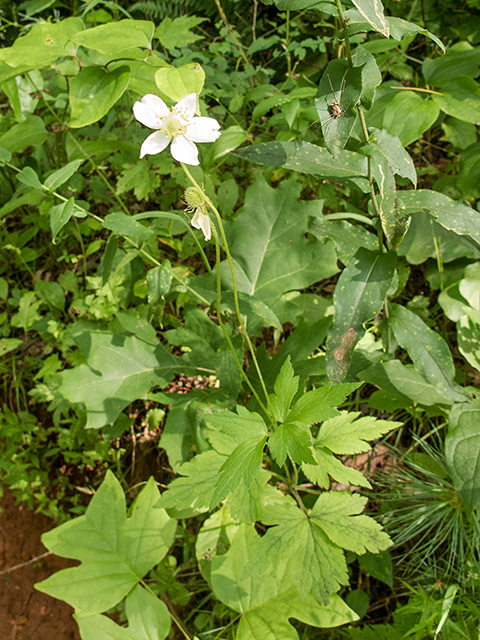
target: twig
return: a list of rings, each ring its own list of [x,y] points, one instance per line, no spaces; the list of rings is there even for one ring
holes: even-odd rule
[[[34,563],[41,560],[46,557],[52,555],[52,551],[48,551],[38,556],[33,558],[30,560],[20,564],[14,566],[8,569],[1,571],[0,570],[0,575],[3,575],[24,567]]]

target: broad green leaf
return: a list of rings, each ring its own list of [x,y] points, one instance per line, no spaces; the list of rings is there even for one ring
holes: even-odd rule
[[[160,91],[166,98],[174,101],[178,101],[187,95],[193,93],[200,94],[205,80],[205,73],[201,66],[197,63],[189,63],[178,67],[166,67],[158,69],[155,73],[155,81],[157,86]]]
[[[480,190],[479,186],[480,174],[480,143],[474,143],[461,153],[460,158],[460,169],[456,183],[459,190],[466,199],[475,198],[480,197]]]
[[[375,250],[378,246],[378,239],[377,235],[366,230],[362,225],[356,224],[352,224],[346,220],[335,219],[324,216],[311,219],[308,230],[320,240],[331,238],[335,243],[339,260],[345,265],[348,263],[361,246],[370,250]]]
[[[99,67],[88,67],[81,70],[71,81],[70,86],[69,97],[71,108],[71,117],[69,126],[73,128],[80,128],[95,123],[108,113],[127,88],[131,72],[127,66],[121,66],[111,72],[106,71]]]
[[[105,286],[110,276],[117,251],[119,242],[119,235],[111,234],[107,241],[103,257],[102,284],[102,286]]]
[[[31,291],[28,291],[22,295],[18,308],[18,312],[12,316],[10,322],[12,326],[23,328],[25,332],[37,322],[41,317],[37,310],[43,302],[36,298],[35,292]]]
[[[413,407],[418,404],[426,406],[443,405],[448,405],[452,402],[436,390],[436,385],[422,377],[412,366],[405,366],[398,360],[392,360],[381,364],[376,364],[361,372],[358,376],[364,381],[377,386],[403,401],[404,401],[403,407]]]
[[[455,372],[453,361],[447,344],[442,337],[427,326],[416,314],[397,304],[389,304],[389,323],[399,345],[407,351],[420,375],[433,384],[437,392],[452,402],[466,402],[468,397],[458,385],[454,382]]]
[[[480,246],[480,213],[467,204],[465,201],[456,201],[443,194],[429,190],[417,190],[415,191],[404,191],[398,192],[402,208],[404,208],[406,214],[411,215],[418,211],[426,211],[441,225],[446,229],[453,231],[457,234],[469,236]]]
[[[161,304],[164,300],[170,289],[172,280],[172,268],[169,260],[165,260],[162,265],[148,270],[147,274],[148,296],[149,305],[150,304],[154,306]]]
[[[411,157],[405,149],[397,135],[392,135],[383,129],[370,128],[370,143],[378,149],[391,167],[393,173],[411,181],[415,188],[417,184],[417,178],[415,166]]]
[[[320,81],[315,100],[315,105],[320,121],[326,147],[333,157],[337,157],[345,147],[355,123],[355,113],[352,109],[358,102],[360,97],[362,84],[361,79],[362,71],[359,67],[349,68],[346,59],[338,59],[330,62],[324,72]]]
[[[378,553],[374,553],[368,552],[362,555],[358,558],[358,562],[364,571],[373,577],[383,582],[392,588],[393,586],[393,565],[390,553],[386,550]]]
[[[34,69],[39,69],[48,65],[60,57],[75,55],[76,47],[70,41],[73,36],[84,29],[84,24],[81,19],[72,17],[58,22],[46,22],[33,25],[26,36],[17,39],[12,46],[0,50],[0,84],[6,81],[7,79]]]
[[[436,36],[426,29],[421,27],[415,23],[409,22],[397,17],[388,17],[387,19],[390,29],[390,37],[396,40],[401,40],[405,37],[415,36],[419,34],[429,38],[436,43],[443,53],[446,51],[444,43]]]
[[[220,502],[226,498],[228,494],[236,490],[243,482],[248,489],[255,479],[260,470],[263,454],[264,446],[267,440],[267,435],[263,430],[261,435],[241,442],[234,450],[224,463],[218,472],[218,477],[210,505],[211,510]]]
[[[245,566],[254,566],[252,559],[254,546],[258,541],[258,537],[253,528],[242,525],[236,534],[232,545],[227,553],[213,558],[211,564],[211,583],[216,596],[227,605],[242,614],[235,636],[238,640],[300,640],[297,632],[289,621],[291,617],[310,625],[323,628],[336,626],[357,619],[356,614],[335,594],[331,596],[329,604],[325,606],[320,605],[310,594],[302,598],[295,587],[288,588],[282,581],[274,576],[266,576],[255,568],[250,574],[244,571]],[[276,556],[274,565],[284,565],[282,556]],[[259,567],[265,565],[262,557]]]
[[[269,437],[268,443],[271,455],[280,467],[284,465],[287,455],[290,454],[291,458],[298,464],[306,463],[315,465],[316,462],[312,454],[311,449],[312,444],[310,434],[293,423],[285,423],[278,426],[274,433]]]
[[[338,384],[334,386],[324,386],[308,392],[301,396],[287,416],[288,422],[299,422],[306,425],[310,425],[321,422],[339,415],[339,411],[335,407],[343,403],[349,394],[358,388],[359,383],[349,383],[347,384]]]
[[[465,315],[461,316],[457,324],[457,332],[458,348],[469,364],[480,372],[480,311],[464,307]]]
[[[105,217],[102,224],[106,228],[110,230],[115,234],[123,235],[133,240],[138,243],[141,238],[152,233],[148,226],[143,225],[132,217],[122,212],[117,211],[109,214]]]
[[[321,211],[318,201],[298,202],[302,185],[292,179],[283,182],[274,190],[260,177],[247,191],[244,207],[233,222],[223,222],[233,261],[238,289],[261,300],[275,312],[275,305],[285,291],[304,288],[337,272],[336,257],[333,243],[323,243],[304,237],[308,228],[308,217],[318,215]],[[225,260],[221,266],[223,286],[231,289],[231,276]]]
[[[12,153],[23,153],[27,147],[34,146],[40,146],[45,142],[47,135],[43,119],[39,116],[31,115],[21,122],[10,128],[0,136],[0,146]]]
[[[44,184],[47,189],[51,191],[54,191],[68,180],[72,176],[76,173],[80,166],[85,160],[75,160],[66,164],[63,167],[52,173],[45,179]]]
[[[398,137],[405,147],[420,138],[422,134],[430,128],[436,120],[439,114],[439,107],[430,99],[423,99],[412,91],[390,89],[375,101],[372,109],[366,114],[367,126],[385,130],[390,134]]]
[[[341,547],[359,554],[369,551],[373,553],[383,550],[390,546],[391,542],[388,535],[381,530],[381,526],[371,517],[364,515],[355,515],[361,513],[367,501],[367,498],[346,492],[330,491],[320,495],[311,512],[310,517],[318,527],[322,529],[331,541]]]
[[[107,331],[100,331],[84,334],[84,339],[87,363],[61,373],[62,382],[59,391],[60,395],[72,402],[84,402],[88,415],[87,428],[100,428],[107,424],[113,424],[120,413],[130,402],[145,396],[152,386],[157,385],[163,387],[173,379],[174,371],[188,371],[196,375],[196,368],[183,364],[181,360],[170,353],[160,342],[155,346],[131,336],[116,335]]]
[[[378,188],[379,193],[377,199],[377,205],[380,212],[380,217],[384,233],[392,249],[396,249],[403,239],[408,229],[410,220],[403,210],[397,206],[396,188],[394,176],[394,168],[389,161],[389,154],[386,149],[380,147],[372,142],[363,146],[361,151],[372,158],[372,174]]]
[[[50,224],[52,235],[52,243],[56,245],[55,241],[60,230],[67,224],[72,217],[75,203],[75,198],[72,196],[69,200],[58,205],[55,205],[49,209],[50,220]]]
[[[430,85],[437,86],[441,86],[446,82],[456,79],[457,77],[468,76],[472,78],[477,78],[480,73],[480,51],[473,48],[467,51],[455,52],[449,52],[444,56],[438,57],[434,59],[430,58],[425,58],[422,64],[422,72],[425,79]]]
[[[217,554],[221,555],[231,545],[234,538],[239,529],[240,525],[233,520],[229,510],[228,505],[224,505],[207,519],[203,523],[198,534],[195,546],[195,552],[200,571],[211,587],[210,573],[211,571],[211,561]]]
[[[205,421],[208,427],[214,430],[212,434],[207,436],[216,450],[222,453],[228,454],[232,452],[237,445],[251,439],[260,439],[267,435],[267,429],[264,420],[258,413],[252,412],[241,405],[237,405],[235,414],[233,411],[219,411],[205,416]],[[222,433],[227,439],[220,440],[216,432]]]
[[[42,280],[40,280],[35,283],[35,290],[38,294],[51,308],[63,310],[65,306],[65,295],[61,286],[56,282],[49,282]]]
[[[160,42],[163,47],[170,50],[176,48],[180,49],[186,47],[194,42],[204,38],[204,36],[199,34],[193,33],[189,30],[208,19],[196,16],[188,16],[184,15],[174,19],[173,20],[169,17],[164,18],[155,31],[154,35]]]
[[[173,541],[176,525],[163,510],[153,508],[159,497],[159,492],[152,477],[138,496],[132,508],[130,518],[126,518],[126,507],[123,489],[112,473],[108,471],[104,481],[92,499],[85,514],[43,534],[42,541],[48,549],[59,555],[83,561],[79,567],[64,569],[35,585],[38,590],[64,600],[74,607],[78,616],[92,615],[103,612],[116,605],[166,554]]]
[[[387,38],[389,37],[390,33],[389,25],[384,13],[384,9],[381,0],[352,0],[353,3],[357,8],[365,20],[377,31]]]
[[[210,506],[218,478],[219,471],[225,461],[226,457],[214,451],[208,451],[195,456],[189,461],[177,468],[177,473],[185,477],[176,478],[168,485],[168,490],[163,493],[158,504],[160,508],[167,510],[170,515],[179,518],[187,518],[210,510]]]
[[[207,167],[217,159],[222,157],[232,152],[247,140],[248,136],[247,132],[238,125],[233,125],[222,130],[221,136],[213,143],[203,148],[203,162]],[[223,181],[219,188],[221,189],[224,183]]]
[[[127,597],[125,603],[125,608],[128,621],[128,627],[119,626],[112,619],[101,615],[83,616],[73,615],[79,626],[82,640],[163,640],[169,635],[171,624],[171,618],[167,606],[157,597],[152,593],[137,585]]]
[[[292,401],[298,389],[299,377],[294,375],[294,370],[289,356],[283,364],[274,386],[275,394],[270,395],[270,402],[276,421],[281,422],[285,420],[289,410]]]
[[[15,338],[6,338],[2,337],[0,340],[0,357],[12,351],[22,344],[22,340]]]
[[[139,47],[151,50],[151,43],[155,27],[153,22],[142,20],[133,20],[129,19],[112,22],[89,29],[75,35],[72,39],[77,44],[100,52],[106,54],[111,54],[133,48]]]
[[[448,468],[454,483],[455,488],[468,510],[480,509],[480,466],[479,462],[480,448],[480,405],[478,400],[467,404],[454,405],[450,414],[450,422],[448,431],[445,441],[445,452]]]
[[[441,110],[449,115],[477,125],[480,124],[480,115],[478,111],[478,107],[480,100],[480,85],[472,78],[468,76],[459,76],[447,82],[442,83],[441,90],[442,95],[432,94],[432,98]]]
[[[37,174],[32,167],[26,166],[20,172],[16,174],[16,178],[22,183],[29,187],[41,190],[43,189],[42,183],[40,181]]]
[[[236,150],[232,154],[241,158],[261,165],[282,167],[292,170],[338,181],[349,179],[356,180],[366,178],[368,171],[366,158],[354,152],[344,151],[335,158],[325,149],[307,142],[293,141],[289,142],[272,142],[256,144]]]
[[[330,486],[330,478],[339,483],[346,485],[363,486],[361,487],[371,488],[370,482],[365,478],[361,472],[351,467],[345,465],[333,455],[331,451],[322,447],[317,446],[312,449],[316,465],[306,464],[302,464],[302,469],[306,477],[311,481],[323,488],[328,489]]]
[[[362,81],[361,84],[361,104],[367,109],[371,109],[375,96],[376,88],[382,83],[382,76],[376,60],[372,53],[362,46],[357,46],[354,51],[352,57],[353,63],[355,67],[361,68]]]
[[[315,441],[314,445],[328,448],[333,452],[341,455],[362,453],[370,450],[371,446],[369,442],[402,425],[402,423],[383,420],[378,420],[372,416],[366,416],[359,418],[360,412],[350,412],[342,411],[341,415],[324,422]]]
[[[303,597],[311,592],[317,601],[328,602],[329,595],[335,591],[348,580],[343,548],[361,554],[368,550],[374,552],[385,549],[391,543],[388,537],[381,529],[380,525],[368,516],[358,515],[364,508],[366,498],[337,491],[321,494],[308,516],[291,503],[280,506],[265,507],[262,519],[263,524],[279,526],[269,528],[264,536],[258,540],[252,554],[252,565],[258,568],[264,567],[265,574],[272,570],[285,586],[295,585]],[[246,573],[252,569],[247,564]]]
[[[363,334],[365,322],[373,318],[381,309],[394,274],[396,263],[396,256],[395,252],[383,253],[375,252],[360,248],[344,270],[340,277],[334,293],[334,302],[335,312],[334,321],[327,340],[327,351],[326,358],[327,370],[330,380],[334,383],[341,382],[347,374],[355,345]]]
[[[473,309],[480,311],[480,263],[469,264],[465,267],[464,276],[457,285],[460,293],[468,302]]]
[[[4,166],[4,162],[5,163],[11,162],[12,156],[11,152],[6,149],[2,147],[0,147],[0,166]]]

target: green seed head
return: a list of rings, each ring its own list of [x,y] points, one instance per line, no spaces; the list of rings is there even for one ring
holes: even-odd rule
[[[208,201],[205,194],[202,190],[195,187],[188,187],[184,193],[184,201],[185,201],[187,210],[192,211],[199,209],[206,209]]]

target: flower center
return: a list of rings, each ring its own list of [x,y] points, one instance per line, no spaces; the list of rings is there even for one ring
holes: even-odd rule
[[[161,125],[160,129],[167,137],[172,138],[186,133],[189,122],[185,114],[184,114],[179,110],[173,108],[170,113],[170,114],[160,119]]]

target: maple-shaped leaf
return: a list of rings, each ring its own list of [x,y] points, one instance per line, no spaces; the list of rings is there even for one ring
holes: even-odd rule
[[[298,633],[288,620],[294,618],[307,624],[321,628],[332,627],[356,620],[358,616],[336,595],[331,596],[329,605],[320,605],[310,594],[302,598],[295,586],[286,585],[282,578],[282,571],[266,575],[257,569],[265,563],[262,557],[260,566],[252,562],[252,552],[259,538],[253,527],[241,525],[236,533],[231,546],[227,553],[211,558],[210,579],[216,597],[242,615],[235,636],[237,640],[298,640]],[[284,558],[279,555],[275,560],[275,566],[285,567]]]
[[[125,600],[125,610],[128,621],[128,627],[120,626],[107,616],[101,615],[80,616],[77,614],[73,614],[78,624],[82,640],[164,640],[170,632],[171,620],[169,611],[165,604],[152,593],[137,585]]]
[[[294,370],[291,361],[291,357],[288,356],[283,365],[278,375],[274,385],[275,393],[269,396],[271,406],[275,419],[279,422],[285,422],[292,401],[298,389],[299,383],[299,377],[294,375]]]
[[[196,367],[189,366],[171,353],[155,338],[153,342],[140,339],[136,336],[117,335],[108,331],[90,331],[77,338],[87,359],[87,363],[60,373],[62,383],[58,390],[60,394],[71,402],[84,402],[88,415],[87,428],[100,428],[115,421],[122,410],[134,400],[144,397],[154,385],[164,386],[173,379],[174,372],[187,372],[195,375],[199,373]]]
[[[284,292],[303,289],[338,272],[334,242],[322,242],[307,236],[309,217],[322,215],[322,203],[318,201],[299,201],[301,186],[295,179],[284,180],[276,189],[271,188],[262,176],[247,190],[244,205],[234,222],[223,222],[234,266],[238,290],[253,296],[263,302],[275,312],[275,303],[279,302]],[[221,264],[222,287],[231,288],[231,278],[227,262]]]
[[[346,383],[333,386],[324,386],[303,394],[290,411],[287,417],[288,422],[300,422],[307,425],[314,424],[338,416],[339,412],[335,407],[343,403],[349,394],[358,388],[361,383]]]
[[[348,574],[343,549],[351,550],[360,555],[368,550],[374,553],[388,547],[390,543],[389,537],[381,529],[380,525],[368,516],[358,515],[363,509],[366,499],[343,492],[336,491],[323,493],[317,500],[309,516],[291,503],[264,508],[261,521],[265,524],[272,525],[263,537],[259,538],[252,553],[252,567],[265,567],[266,572],[274,570],[279,578],[281,572],[284,585],[295,585],[302,597],[311,592],[317,600],[326,603],[330,595],[335,592],[343,585],[348,583]],[[253,570],[247,567],[247,571]]]
[[[340,415],[323,423],[315,441],[315,447],[325,447],[329,449],[333,452],[341,455],[362,453],[370,450],[371,447],[368,441],[370,441],[380,437],[389,431],[400,426],[403,423],[398,422],[379,420],[372,416],[367,416],[357,419],[361,412],[350,412],[342,411]]]
[[[137,584],[166,554],[173,541],[177,521],[169,518],[164,510],[152,508],[158,502],[159,492],[152,477],[133,503],[130,516],[127,520],[125,497],[121,485],[112,473],[108,471],[102,484],[92,499],[85,514],[66,523],[42,535],[42,543],[51,551],[61,556],[77,559],[83,562],[80,566],[59,571],[36,585],[37,589],[54,597],[64,600],[74,608],[79,616],[99,614],[118,604]]]

